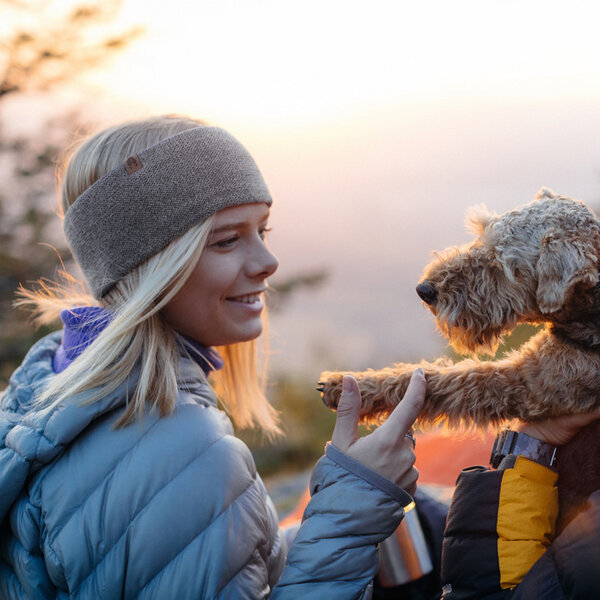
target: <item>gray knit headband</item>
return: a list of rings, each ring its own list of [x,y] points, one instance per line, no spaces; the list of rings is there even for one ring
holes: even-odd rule
[[[64,230],[74,256],[81,268],[96,298],[101,298],[124,276],[196,224],[225,208],[257,202],[272,203],[272,198],[257,166],[247,150],[232,136],[220,128],[201,126],[170,137],[128,159],[124,164],[103,176],[81,194],[67,211],[64,222]]]

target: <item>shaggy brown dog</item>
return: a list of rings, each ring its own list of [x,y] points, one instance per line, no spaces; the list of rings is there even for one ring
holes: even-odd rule
[[[519,349],[499,360],[483,362],[474,358],[455,363],[441,360],[433,363],[397,364],[390,368],[349,373],[358,380],[362,396],[361,416],[364,422],[375,422],[385,417],[402,398],[414,369],[423,366],[427,380],[427,395],[424,409],[419,419],[422,424],[444,421],[451,426],[485,426],[516,418],[527,421],[587,411],[600,404],[600,285],[599,280],[600,222],[584,203],[541,189],[535,201],[497,217],[480,208],[470,214],[469,223],[477,238],[466,246],[444,250],[427,268],[416,290],[436,317],[437,324],[457,351],[472,353],[482,350],[493,354],[502,335],[522,322],[544,324],[545,328]],[[325,405],[335,408],[341,392],[342,372],[324,372],[320,378]],[[580,448],[563,448],[561,463],[566,464],[569,452],[589,456],[593,449],[582,444],[586,435],[600,440],[600,426],[591,425],[577,438]],[[599,480],[589,483],[595,491],[600,485]],[[575,467],[575,476],[580,478],[581,470]],[[580,500],[591,493],[582,490]],[[590,460],[600,462],[596,453]],[[561,484],[569,478],[561,474]]]

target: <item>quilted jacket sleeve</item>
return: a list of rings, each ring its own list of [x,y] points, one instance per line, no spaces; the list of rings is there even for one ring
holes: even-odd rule
[[[38,479],[32,490],[31,501],[44,509],[42,545],[50,577],[57,588],[72,597],[86,599],[149,598],[236,598],[253,600],[266,597],[283,567],[283,550],[275,512],[255,468],[253,459],[247,447],[230,433],[228,420],[216,409],[190,403],[179,406],[172,418],[145,418],[142,424],[118,430],[112,428],[113,418],[98,423]]]
[[[556,600],[583,600],[600,597],[600,577],[598,577],[598,567],[600,563],[600,490],[590,496],[588,508],[577,516],[561,533],[554,541],[550,547],[536,563],[517,588],[511,600],[549,599]]]
[[[318,463],[311,481],[312,498],[305,511],[303,521],[288,555],[286,567],[271,597],[277,600],[292,598],[321,598],[345,600],[368,598],[378,563],[377,544],[390,535],[399,524],[404,514],[403,507],[413,499],[399,487],[358,463],[329,444],[325,455]]]
[[[525,590],[528,584],[525,583],[534,564],[543,560],[552,541],[558,504],[555,485],[557,476],[553,471],[523,457],[518,457],[509,464],[504,464],[497,470],[476,467],[464,470],[459,477],[450,509],[445,533],[442,560],[442,579],[445,600],[456,600],[513,598],[516,590]],[[558,595],[549,595],[548,598],[559,599]],[[535,595],[538,600],[547,596]]]

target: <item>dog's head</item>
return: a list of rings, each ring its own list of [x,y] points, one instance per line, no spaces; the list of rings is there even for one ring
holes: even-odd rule
[[[536,200],[522,207],[499,216],[488,212],[484,207],[473,208],[468,216],[469,229],[478,236],[466,246],[450,248],[434,256],[435,260],[426,267],[424,275],[417,287],[417,292],[434,313],[439,327],[459,353],[483,350],[493,354],[503,333],[510,332],[518,322],[552,322],[557,314],[562,316],[598,283],[598,259],[600,251],[600,224],[591,210],[583,203],[544,189],[539,192]]]

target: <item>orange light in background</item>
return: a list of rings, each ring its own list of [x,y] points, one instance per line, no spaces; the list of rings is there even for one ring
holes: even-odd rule
[[[478,465],[489,466],[489,460],[495,436],[491,431],[482,436],[480,433],[451,435],[435,432],[417,434],[416,459],[415,465],[419,471],[419,483],[454,486],[457,478],[461,470],[467,467]]]

